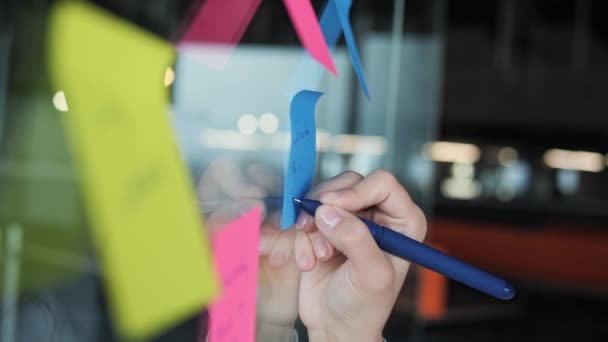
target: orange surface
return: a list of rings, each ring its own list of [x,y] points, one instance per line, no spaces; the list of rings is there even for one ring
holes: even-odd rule
[[[438,219],[431,223],[429,242],[445,247],[453,255],[492,272],[522,279],[562,286],[570,286],[604,290],[608,290],[608,230],[599,227],[571,226],[552,226],[523,228],[514,226],[494,224],[471,223],[460,221]]]
[[[419,283],[417,301],[417,313],[420,318],[427,320],[437,320],[442,318],[445,314],[447,310],[447,278],[440,274],[425,268],[419,266]],[[445,249],[434,245],[433,247],[447,253]]]

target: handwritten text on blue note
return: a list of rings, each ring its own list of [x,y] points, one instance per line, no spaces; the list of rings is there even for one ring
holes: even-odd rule
[[[349,15],[352,4],[352,0],[329,0],[322,14],[320,21],[321,30],[330,50],[335,49],[343,31],[345,39],[354,69],[362,89],[369,100],[370,96],[355,40],[351,25],[349,19]],[[306,56],[299,67],[295,77],[291,83],[291,88],[298,89],[306,88],[311,89],[317,89],[323,74],[323,69],[317,66],[315,61],[309,56]]]
[[[293,202],[293,198],[303,197],[309,192],[314,174],[316,158],[316,136],[315,113],[316,105],[319,99],[323,94],[319,92],[304,90],[297,93],[292,99],[290,113],[291,135],[291,145],[289,159],[285,172],[285,177],[283,207],[281,225],[283,229],[287,229],[294,224],[297,216],[297,209]]]

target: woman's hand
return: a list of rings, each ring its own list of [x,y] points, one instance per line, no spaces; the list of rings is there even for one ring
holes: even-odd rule
[[[299,307],[300,317],[308,329],[311,341],[382,341],[382,331],[405,279],[410,262],[387,254],[379,249],[368,229],[355,215],[360,215],[384,226],[392,228],[419,241],[423,240],[426,232],[426,219],[420,208],[413,203],[407,192],[389,172],[378,170],[364,178],[354,172],[347,172],[321,184],[313,193],[324,205],[317,210],[315,218],[300,217],[295,252],[299,267],[303,272],[300,284]]]
[[[280,191],[281,177],[269,167],[256,163],[239,162],[233,159],[220,159],[211,163],[200,179],[197,191],[202,209],[205,213],[208,229],[211,235],[216,231],[243,214],[257,206],[264,207],[264,218],[261,228],[260,257],[258,284],[256,340],[263,341],[278,342],[288,340],[293,324],[297,318],[297,302],[300,273],[294,261],[295,228],[281,232],[279,221],[279,213],[271,213],[264,206],[262,198]]]

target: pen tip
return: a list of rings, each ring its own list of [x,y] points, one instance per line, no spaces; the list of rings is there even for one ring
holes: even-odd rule
[[[301,200],[297,198],[293,198],[293,200],[294,202],[299,204],[299,203],[303,202]]]

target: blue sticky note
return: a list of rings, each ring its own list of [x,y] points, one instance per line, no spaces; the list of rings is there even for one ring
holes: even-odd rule
[[[368,99],[370,99],[370,97],[360,60],[356,44],[350,23],[349,15],[352,4],[352,0],[329,0],[334,3],[336,8],[341,26],[343,31],[353,66],[358,79],[363,91]]]
[[[309,192],[314,174],[316,158],[316,136],[315,113],[316,104],[323,93],[308,90],[304,90],[299,92],[292,98],[290,111],[291,141],[289,160],[285,172],[285,180],[283,198],[283,207],[281,223],[282,229],[286,229],[294,225],[297,217],[297,209],[292,199],[302,197]]]
[[[288,87],[288,96],[293,96],[302,89],[318,89],[321,80],[324,74],[325,69],[319,65],[310,55],[306,54],[299,65],[295,74],[292,78]],[[341,27],[336,7],[332,0],[329,0],[320,19],[320,24],[323,35],[330,51],[334,50],[342,33],[342,27]]]
[[[369,100],[370,97],[354,36],[350,23],[349,18],[350,9],[352,5],[352,0],[329,0],[324,10],[320,19],[320,25],[327,44],[330,50],[334,50],[344,30],[346,42],[354,69],[363,91]],[[323,75],[324,69],[318,66],[314,60],[309,56],[305,56],[289,86],[291,93],[295,93],[294,89],[298,90],[303,88],[312,89],[318,88],[321,79]]]
[[[320,23],[323,34],[327,44],[330,49],[334,49],[336,46],[342,33],[342,25],[339,18],[338,9],[336,5],[335,0],[329,0],[324,10],[320,20]],[[349,4],[348,8],[353,0],[346,0]],[[348,17],[348,11],[347,13],[347,19]]]

